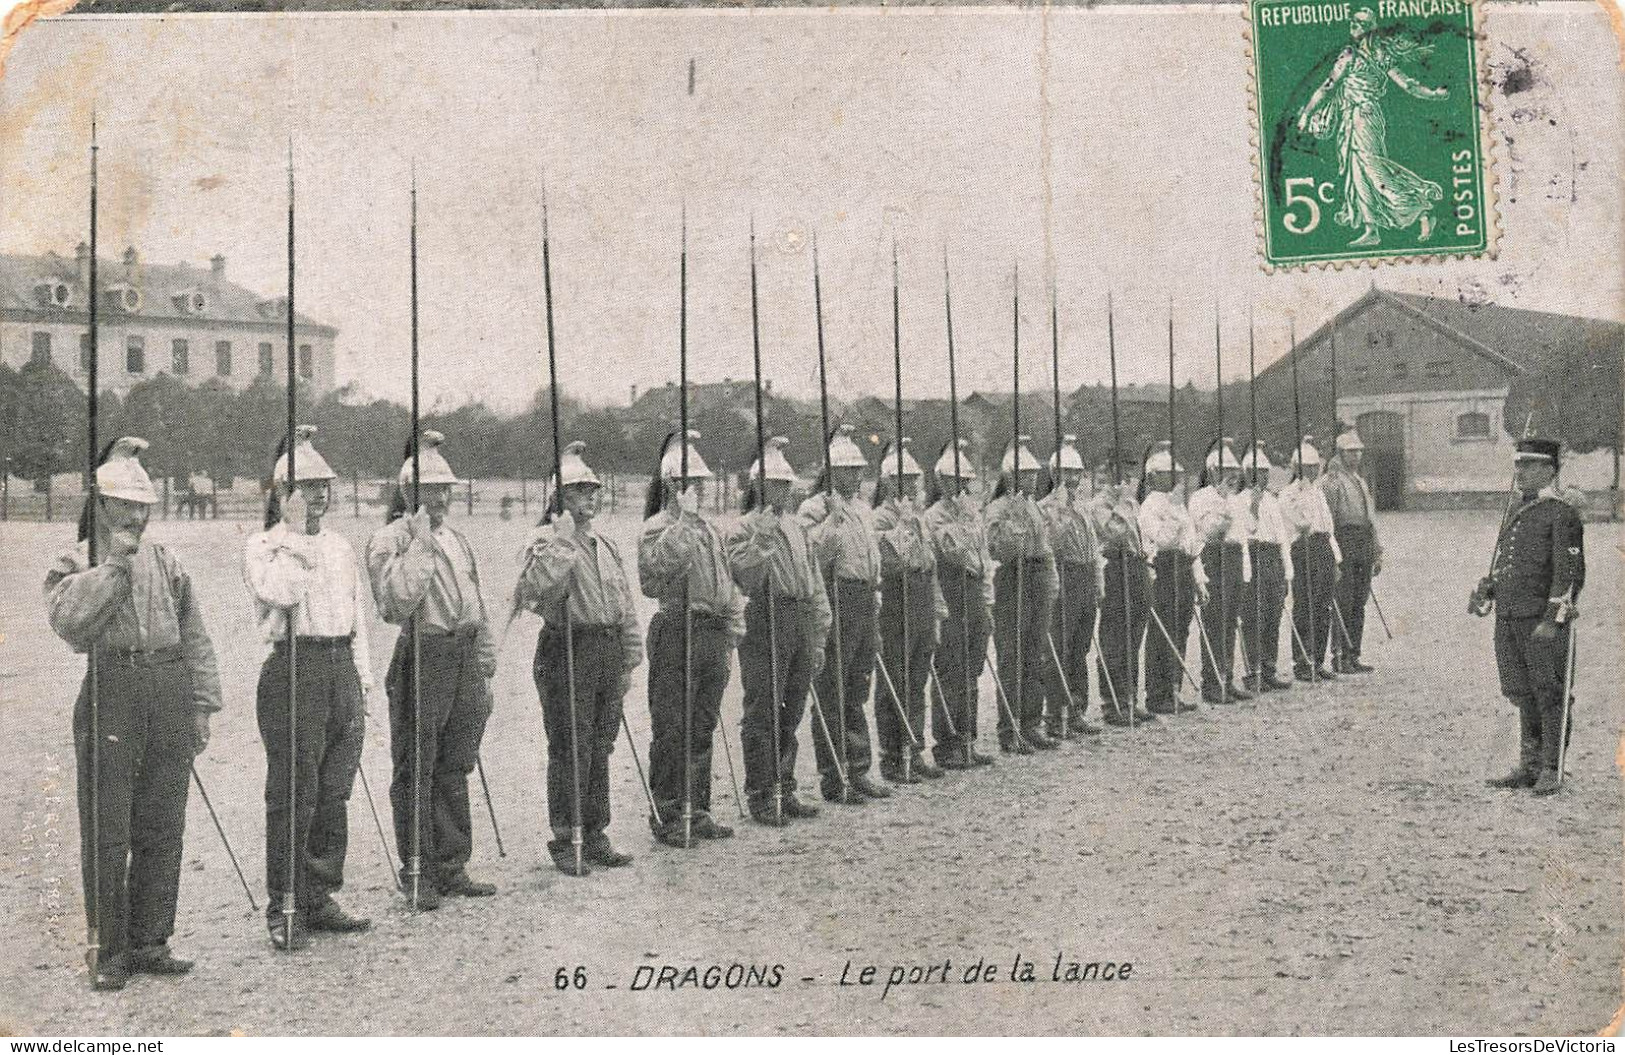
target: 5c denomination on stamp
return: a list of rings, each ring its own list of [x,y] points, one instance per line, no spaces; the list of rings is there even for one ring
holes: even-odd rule
[[[1493,247],[1495,221],[1483,107],[1480,102],[1479,5],[1468,0],[1252,0],[1249,11],[1262,247],[1265,267],[1276,268],[1365,260],[1487,254]]]

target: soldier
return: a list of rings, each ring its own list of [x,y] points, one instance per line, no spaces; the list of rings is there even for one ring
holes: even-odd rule
[[[386,522],[368,541],[366,560],[376,607],[382,619],[402,627],[384,683],[389,702],[393,773],[390,796],[404,885],[409,892],[413,856],[422,859],[417,908],[435,909],[444,895],[480,897],[495,895],[494,885],[473,880],[465,869],[474,849],[467,779],[475,768],[492,703],[488,681],[495,671],[496,649],[472,547],[446,520],[456,476],[442,454],[443,434],[424,430],[419,447],[418,509],[410,510],[413,487],[412,443],[409,439]],[[414,623],[418,643],[414,657]]]
[[[750,598],[739,656],[745,697],[740,739],[746,767],[746,791],[752,818],[767,826],[782,827],[791,819],[816,817],[819,808],[796,798],[797,736],[811,682],[823,666],[832,612],[804,527],[787,509],[795,473],[783,452],[789,441],[781,436],[769,440],[764,456],[750,468],[741,524],[728,540],[729,564],[736,580]],[[770,605],[773,634],[769,635]]]
[[[1038,484],[1039,462],[1027,447],[1030,437],[1022,434],[1007,450],[1001,464],[1002,476],[986,512],[988,546],[992,558],[1000,563],[994,579],[994,635],[997,654],[997,673],[1009,697],[1009,707],[1020,728],[1011,728],[1009,716],[1000,716],[999,733],[1001,749],[1029,755],[1035,749],[1054,749],[1059,745],[1042,731],[1044,682],[1049,666],[1048,635],[1054,600],[1059,586],[1054,555],[1043,514],[1033,496]]]
[[[948,615],[940,625],[937,672],[938,707],[944,711],[941,722],[933,715],[934,763],[944,769],[965,769],[994,763],[992,758],[977,751],[978,684],[984,669],[990,632],[989,615],[993,601],[992,564],[982,518],[968,487],[975,475],[966,440],[960,439],[957,453],[952,445],[945,445],[934,467],[925,516],[936,550],[939,585]]]
[[[705,484],[713,475],[693,443],[701,434],[689,430],[686,477],[683,471],[683,451],[676,431],[668,435],[649,488],[638,558],[642,592],[661,605],[650,623],[647,647],[649,660],[648,695],[651,720],[650,785],[660,817],[651,812],[650,824],[657,841],[683,848],[682,811],[685,760],[693,775],[687,795],[693,811],[691,834],[700,839],[724,839],[734,831],[711,817],[712,751],[723,695],[730,677],[732,653],[745,631],[745,598],[731,578],[723,534],[699,511]],[[685,758],[685,719],[689,708],[693,711]]]
[[[265,806],[266,819],[267,922],[273,944],[282,950],[307,946],[307,931],[352,932],[368,930],[371,921],[345,913],[331,897],[342,885],[348,838],[348,803],[364,745],[366,696],[372,689],[367,588],[349,541],[322,526],[335,473],[312,444],[313,426],[298,427],[294,483],[289,483],[285,436],[278,448],[264,520],[265,530],[247,541],[243,574],[253,600],[257,626],[271,649],[262,666],[256,693],[257,722],[266,752]],[[295,698],[289,696],[290,636],[294,639]],[[298,915],[284,916],[282,901],[291,892]],[[291,852],[294,891],[286,890]],[[295,814],[290,848],[290,791]]]
[[[1336,453],[1319,484],[1332,515],[1334,531],[1342,556],[1339,581],[1333,595],[1333,669],[1339,674],[1367,673],[1374,669],[1360,660],[1366,606],[1373,579],[1382,569],[1382,549],[1374,524],[1375,505],[1368,486],[1359,472],[1364,446],[1357,433],[1350,430],[1336,437]]]
[[[1202,562],[1210,584],[1209,600],[1200,609],[1199,620],[1206,633],[1202,694],[1204,702],[1222,705],[1253,698],[1232,683],[1234,650],[1240,614],[1239,604],[1244,583],[1251,580],[1250,557],[1244,544],[1248,531],[1244,514],[1249,503],[1240,493],[1240,464],[1231,450],[1232,439],[1225,437],[1210,446],[1196,492],[1189,500],[1189,511],[1203,540]]]
[[[624,699],[644,650],[631,589],[617,546],[595,528],[601,482],[583,458],[585,443],[577,440],[566,445],[555,476],[562,488],[529,546],[515,594],[518,605],[544,618],[533,661],[533,675],[541,700],[548,745],[548,809],[553,838],[547,848],[559,871],[576,875],[571,830],[578,817],[583,837],[583,875],[591,863],[610,868],[629,866],[633,857],[614,849],[605,832],[611,816],[608,765],[622,722]]]
[[[214,653],[189,575],[168,548],[142,538],[157,495],[137,456],[149,444],[143,439],[123,436],[103,449],[96,472],[95,547],[100,563],[89,563],[91,507],[87,502],[80,516],[79,546],[55,560],[43,582],[50,627],[78,653],[94,652],[94,675],[88,668],[73,713],[84,900],[88,921],[100,944],[91,950],[92,986],[99,990],[122,990],[132,972],[184,975],[193,963],[173,956],[167,943],[174,931],[191,760],[208,744],[210,714],[220,709],[221,694]]]
[[[1090,506],[1105,563],[1101,573],[1104,589],[1100,605],[1098,669],[1100,682],[1108,686],[1107,700],[1102,700],[1106,724],[1117,727],[1156,720],[1156,716],[1138,705],[1139,655],[1147,631],[1150,596],[1150,569],[1139,530],[1139,508],[1127,483],[1113,483],[1101,489]]]
[[[1079,739],[1102,732],[1101,727],[1087,721],[1085,715],[1089,703],[1088,664],[1102,584],[1103,561],[1093,523],[1084,499],[1081,481],[1086,469],[1076,446],[1076,435],[1066,434],[1050,461],[1052,487],[1039,499],[1055,554],[1059,584],[1050,642],[1059,661],[1046,664],[1046,732],[1052,739]]]
[[[1553,440],[1527,439],[1519,440],[1515,457],[1516,505],[1504,516],[1489,574],[1478,583],[1468,609],[1480,617],[1495,609],[1495,651],[1502,693],[1520,710],[1520,760],[1507,777],[1488,781],[1492,787],[1532,788],[1537,795],[1552,795],[1561,787],[1561,756],[1569,731],[1564,724],[1564,692],[1572,658],[1571,625],[1577,614],[1575,605],[1585,580],[1583,525],[1578,510],[1558,488],[1560,444]]]
[[[839,738],[832,751],[821,730],[815,729],[813,738],[823,797],[830,802],[842,801],[841,768],[846,770],[848,782],[846,803],[856,805],[891,795],[891,790],[868,776],[872,762],[869,726],[865,712],[879,646],[878,601],[881,573],[881,556],[872,509],[856,498],[869,466],[848,425],[840,425],[829,440],[830,481],[820,478],[812,496],[802,503],[797,515],[808,535],[824,581],[838,632],[828,638],[824,663],[814,686],[832,738]]]
[[[1336,676],[1323,665],[1332,628],[1331,606],[1341,555],[1325,496],[1316,483],[1322,464],[1313,437],[1306,435],[1292,457],[1295,478],[1279,494],[1281,513],[1294,540],[1290,549],[1295,576],[1292,582],[1293,617],[1298,637],[1294,652],[1294,674],[1299,681],[1334,680]]]
[[[1161,715],[1196,710],[1196,705],[1182,700],[1177,693],[1184,671],[1182,650],[1188,639],[1196,604],[1206,604],[1209,582],[1199,557],[1204,542],[1185,504],[1183,469],[1173,458],[1169,442],[1161,441],[1143,459],[1139,492],[1139,526],[1152,566],[1153,610],[1161,621],[1161,628],[1147,631],[1146,662],[1146,707],[1151,713]],[[1172,649],[1162,630],[1173,642]]]
[[[1248,504],[1247,519],[1252,527],[1247,542],[1252,575],[1240,600],[1242,631],[1248,670],[1243,684],[1254,695],[1291,688],[1291,681],[1277,676],[1280,628],[1284,614],[1287,585],[1295,576],[1290,550],[1291,538],[1276,497],[1267,486],[1273,468],[1260,441],[1242,462],[1248,488],[1242,493]]]
[[[899,450],[890,443],[883,452],[874,496],[874,526],[880,545],[882,580],[881,603],[881,662],[886,676],[876,687],[876,732],[881,755],[881,775],[893,783],[911,783],[943,777],[945,771],[924,761],[922,751],[925,738],[925,699],[942,619],[948,614],[937,579],[935,549],[916,500],[921,469],[909,451],[910,437],[903,437],[900,453],[903,492],[898,495]],[[891,706],[881,702],[881,692],[892,695]],[[908,718],[906,728],[899,717],[898,706]],[[906,752],[911,762],[905,769],[903,761]]]

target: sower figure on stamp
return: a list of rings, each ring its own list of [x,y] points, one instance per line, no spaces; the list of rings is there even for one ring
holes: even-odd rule
[[[1196,605],[1207,603],[1208,579],[1200,557],[1204,541],[1185,503],[1182,467],[1173,458],[1169,443],[1164,440],[1148,451],[1142,465],[1139,489],[1139,527],[1153,570],[1152,608],[1162,625],[1146,635],[1146,707],[1152,714],[1167,715],[1196,709],[1195,704],[1183,701],[1177,693],[1184,673],[1183,650],[1188,640]]]
[[[1046,734],[1054,739],[1082,740],[1086,735],[1098,735],[1103,729],[1084,718],[1089,704],[1088,661],[1103,582],[1103,559],[1081,484],[1086,469],[1076,445],[1076,435],[1066,434],[1050,461],[1050,490],[1039,499],[1055,554],[1059,584],[1051,632],[1052,658],[1046,666]]]
[[[881,654],[885,675],[876,686],[875,718],[882,776],[894,783],[914,783],[943,776],[943,769],[925,762],[921,755],[926,737],[926,700],[942,622],[948,611],[937,580],[935,547],[917,502],[921,469],[910,452],[910,437],[904,437],[900,450],[889,443],[883,452],[874,494],[874,526],[879,542],[882,577],[880,618]],[[896,493],[900,475],[904,493]]]
[[[1254,695],[1291,688],[1291,681],[1277,676],[1281,624],[1284,617],[1288,583],[1294,578],[1294,567],[1289,547],[1291,539],[1276,496],[1267,488],[1272,466],[1260,442],[1242,461],[1247,487],[1241,494],[1246,498],[1251,529],[1248,544],[1252,576],[1241,598],[1242,637],[1248,668],[1244,684]]]
[[[729,563],[736,581],[750,597],[739,655],[745,700],[741,729],[741,748],[745,760],[747,797],[752,818],[763,825],[782,827],[791,819],[816,817],[818,808],[797,798],[795,771],[799,730],[812,680],[822,668],[832,619],[828,598],[811,552],[811,543],[799,520],[786,509],[796,475],[783,452],[789,441],[781,435],[766,443],[765,456],[750,467],[740,527],[728,538]],[[758,505],[757,491],[763,492],[765,505]]]
[[[849,804],[860,805],[870,799],[888,797],[892,791],[869,776],[872,763],[869,723],[864,710],[870,695],[880,635],[878,617],[881,558],[873,510],[856,498],[869,466],[848,425],[840,425],[828,442],[830,480],[819,479],[814,494],[802,503],[797,515],[807,532],[832,608],[837,608],[839,633],[829,635],[824,664],[814,684],[834,745],[833,753],[821,729],[812,730],[823,798],[833,803],[842,800],[841,769],[847,774]]]
[[[936,551],[939,587],[943,594],[947,616],[941,626],[937,662],[938,708],[948,709],[941,722],[933,715],[934,763],[945,770],[992,764],[993,759],[976,750],[979,681],[985,668],[992,602],[992,564],[980,509],[967,489],[975,476],[966,439],[945,445],[934,468],[925,517]]]
[[[167,547],[142,539],[157,494],[137,455],[148,446],[144,439],[123,437],[106,446],[96,470],[97,505],[93,517],[99,561],[92,567],[88,537],[92,519],[88,502],[81,514],[78,547],[54,561],[44,581],[45,601],[51,628],[77,652],[94,654],[73,713],[85,906],[93,931],[100,931],[92,985],[101,990],[122,990],[132,972],[173,975],[189,972],[192,962],[172,956],[167,945],[175,924],[189,778],[193,759],[209,741],[209,715],[220,709],[221,693],[215,658],[189,575]],[[92,751],[93,691],[97,747]]]
[[[256,622],[271,651],[263,663],[256,691],[257,722],[266,752],[266,818],[267,920],[272,942],[281,950],[308,945],[307,930],[350,932],[367,930],[371,921],[344,913],[331,896],[341,886],[348,844],[348,804],[364,745],[366,696],[372,689],[367,588],[349,541],[322,526],[335,473],[311,443],[315,427],[299,427],[294,483],[289,483],[285,436],[279,444],[262,532],[252,537],[245,548],[244,577],[254,603]],[[294,707],[289,691],[289,635],[296,651],[297,741],[290,752],[289,736]],[[296,916],[290,920],[281,912],[292,852]],[[290,847],[289,789],[293,787],[294,841]]]
[[[1116,727],[1157,720],[1155,715],[1138,705],[1139,659],[1148,628],[1151,594],[1150,567],[1139,531],[1139,508],[1130,485],[1126,482],[1104,485],[1089,505],[1105,563],[1101,575],[1104,587],[1100,603],[1098,679],[1110,688],[1102,702],[1106,724]]]
[[[1561,764],[1568,734],[1566,691],[1572,690],[1575,605],[1585,580],[1583,525],[1579,512],[1558,487],[1560,444],[1553,440],[1525,439],[1518,441],[1515,465],[1516,504],[1503,519],[1489,575],[1481,580],[1470,600],[1469,611],[1480,617],[1495,609],[1494,643],[1501,690],[1520,712],[1520,760],[1507,777],[1489,781],[1493,787],[1533,788],[1536,795],[1554,794],[1561,786]]]
[[[541,698],[548,749],[548,812],[553,837],[547,848],[560,872],[576,875],[572,838],[578,797],[584,863],[612,867],[630,865],[632,857],[614,849],[605,832],[611,817],[608,762],[621,727],[624,702],[634,669],[642,662],[643,645],[630,583],[617,547],[595,527],[601,483],[583,457],[586,444],[578,440],[566,446],[554,477],[562,484],[562,495],[548,503],[548,514],[530,543],[515,594],[517,604],[544,619],[534,656],[533,677]]]
[[[1293,619],[1297,634],[1293,652],[1295,677],[1300,681],[1333,680],[1336,676],[1323,665],[1327,644],[1333,631],[1331,604],[1342,556],[1335,536],[1332,515],[1317,481],[1322,462],[1312,436],[1305,435],[1293,457],[1294,480],[1283,489],[1279,497],[1281,513],[1294,540],[1291,549],[1294,577],[1292,581]]]
[[[986,510],[988,547],[992,558],[999,563],[994,579],[994,638],[997,656],[997,674],[1009,696],[1009,709],[1020,728],[1011,728],[1011,714],[1001,713],[998,727],[1001,750],[1023,754],[1059,746],[1043,732],[1043,682],[1050,665],[1047,636],[1059,582],[1044,515],[1034,498],[1040,463],[1027,447],[1030,437],[1021,434],[1005,453],[1001,466],[1003,474]]]
[[[661,605],[650,623],[647,647],[649,661],[648,696],[651,719],[650,785],[660,816],[649,816],[655,838],[667,846],[684,847],[681,820],[685,766],[685,691],[692,718],[688,744],[693,816],[691,834],[696,839],[723,839],[734,832],[711,816],[712,763],[714,740],[735,647],[745,631],[745,598],[731,577],[723,535],[700,510],[706,482],[713,474],[692,444],[701,434],[690,429],[686,479],[676,431],[667,438],[650,485],[638,555],[639,576],[643,592]],[[689,636],[687,682],[685,690],[684,648],[685,616]]]
[[[1374,524],[1375,504],[1368,486],[1359,472],[1364,446],[1357,433],[1349,430],[1336,437],[1336,452],[1319,484],[1332,516],[1335,537],[1342,555],[1339,581],[1333,593],[1332,633],[1330,638],[1334,657],[1333,670],[1339,674],[1369,673],[1373,668],[1360,660],[1366,607],[1374,577],[1382,571],[1382,550]]]
[[[1244,544],[1247,534],[1246,523],[1238,518],[1237,502],[1246,503],[1246,498],[1240,495],[1240,463],[1233,453],[1229,436],[1214,442],[1206,456],[1197,491],[1189,498],[1189,510],[1204,541],[1202,562],[1210,583],[1209,598],[1200,611],[1201,628],[1205,630],[1202,697],[1206,703],[1224,705],[1253,698],[1232,683],[1242,584],[1251,579],[1250,557]]]
[[[452,487],[458,480],[440,449],[445,437],[427,429],[419,443],[419,510],[409,510],[413,471],[412,444],[408,444],[386,524],[370,538],[365,554],[375,602],[381,618],[402,627],[384,683],[389,700],[393,776],[390,793],[398,850],[404,863],[420,853],[424,868],[417,908],[437,908],[443,895],[491,896],[496,887],[471,879],[466,870],[473,848],[473,830],[468,789],[492,706],[488,681],[495,671],[496,645],[482,593],[475,554],[464,536],[447,523]],[[416,619],[419,646],[415,664],[409,625]],[[411,878],[403,866],[403,886],[410,890]]]

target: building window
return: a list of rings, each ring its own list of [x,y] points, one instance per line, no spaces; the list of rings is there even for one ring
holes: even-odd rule
[[[298,369],[301,376],[308,379],[314,377],[314,368],[312,346],[308,344],[301,344],[298,348]]]
[[[1460,414],[1455,420],[1455,439],[1459,441],[1474,440],[1492,440],[1490,415],[1477,411]]]
[[[1397,361],[1392,364],[1392,375],[1396,380],[1408,378],[1408,364],[1402,361]]]
[[[172,372],[177,375],[185,375],[189,373],[189,347],[187,339],[173,339],[172,344]]]
[[[131,335],[126,338],[126,372],[130,374],[141,374],[145,371],[144,348],[144,337],[137,335]]]
[[[51,347],[51,333],[43,331],[34,331],[32,335],[32,343],[30,361],[33,365],[48,365],[52,362]]]
[[[273,345],[269,342],[261,342],[258,347],[258,358],[259,372],[261,376],[271,376],[274,371],[274,356]]]
[[[215,345],[215,354],[216,374],[223,377],[232,375],[232,346],[230,341],[217,341]]]
[[[79,345],[80,349],[79,360],[81,372],[88,374],[91,366],[91,338],[89,332],[81,334]]]
[[[1454,364],[1447,360],[1427,362],[1426,369],[1426,376],[1432,379],[1442,379],[1452,377]]]

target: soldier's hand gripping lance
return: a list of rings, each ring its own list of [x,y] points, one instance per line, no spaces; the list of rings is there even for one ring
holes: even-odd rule
[[[773,777],[771,790],[774,826],[783,826],[782,744],[780,678],[771,566],[769,561],[764,575],[763,590],[769,650],[771,706],[771,743],[773,754]],[[749,252],[755,419],[758,460],[755,485],[757,504],[764,514],[777,517],[768,507],[766,479],[766,437],[763,394],[764,390],[760,337],[756,256],[756,238],[752,219],[749,238]]]
[[[844,663],[845,641],[843,633],[838,578],[833,568],[830,576],[832,624],[835,643],[834,652],[837,716],[842,735],[838,749],[831,738],[828,724],[820,719],[833,756],[838,756],[838,771],[841,784],[841,802],[852,802],[852,796],[849,785],[850,759],[846,731],[847,706]],[[827,382],[827,361],[822,312],[821,283],[816,233],[812,241],[814,302],[819,377],[821,434],[824,438],[824,466],[826,514],[832,515],[835,498],[832,457],[830,451],[831,429]]]
[[[579,742],[579,717],[575,680],[573,621],[568,590],[562,604],[565,639],[565,656],[571,761],[572,792],[571,801],[571,843],[575,876],[584,876],[583,851],[582,787]],[[559,413],[560,402],[557,375],[557,355],[552,296],[549,215],[547,198],[544,186],[542,206],[543,229],[542,252],[545,318],[548,359],[551,429],[555,460],[555,482],[552,512],[556,517],[564,512],[561,431]],[[688,437],[682,437],[685,446]]]

